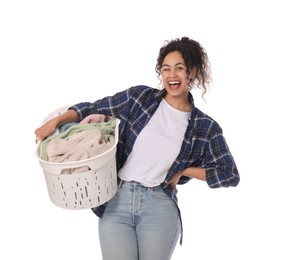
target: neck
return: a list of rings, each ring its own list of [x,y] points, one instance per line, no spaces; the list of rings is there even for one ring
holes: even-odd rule
[[[181,96],[175,96],[167,95],[164,97],[167,103],[169,103],[171,106],[180,111],[186,112],[190,112],[191,108],[191,105],[188,99],[188,92],[187,95]]]

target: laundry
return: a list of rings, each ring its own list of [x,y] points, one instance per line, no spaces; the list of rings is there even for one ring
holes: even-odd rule
[[[114,146],[115,140],[115,129],[116,123],[115,119],[112,119],[106,122],[82,124],[75,124],[71,126],[64,132],[56,136],[48,138],[41,143],[41,159],[48,161],[57,163],[61,163],[77,161],[83,160],[97,156],[105,152]],[[70,174],[74,173],[83,172],[89,170],[87,166],[83,167],[79,167],[70,169],[66,169],[60,174]]]
[[[104,114],[92,114],[88,116],[83,119],[80,123],[81,124],[95,123],[100,122],[105,122],[111,119],[111,117],[103,115]]]

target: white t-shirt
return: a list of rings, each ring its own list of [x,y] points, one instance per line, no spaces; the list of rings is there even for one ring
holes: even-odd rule
[[[188,119],[190,115],[190,112],[183,112],[176,109],[167,103],[164,98],[160,103],[156,111],[148,123],[140,133],[136,140],[132,151],[124,165],[119,172],[120,179],[127,181],[136,181],[147,187],[153,187],[162,183],[165,179],[166,174],[179,153],[188,123]]]

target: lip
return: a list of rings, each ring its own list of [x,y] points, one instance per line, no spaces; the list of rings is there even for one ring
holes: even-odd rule
[[[169,89],[174,90],[176,90],[180,88],[181,84],[181,82],[179,81],[169,81],[167,82],[168,84]]]

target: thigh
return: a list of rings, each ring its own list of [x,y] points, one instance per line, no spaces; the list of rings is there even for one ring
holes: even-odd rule
[[[127,260],[138,260],[138,250],[136,234],[134,226],[131,223],[130,205],[130,201],[127,194],[123,194],[125,193],[124,189],[120,189],[114,197],[108,204],[105,211],[103,217],[99,221],[99,237],[103,260],[114,260],[118,259]]]
[[[180,221],[177,207],[173,201],[162,191],[151,191],[145,202],[145,209],[142,216],[141,221],[137,226],[137,233],[139,249],[139,260],[166,260],[170,259],[177,243],[179,238],[180,232]]]
[[[99,233],[100,243],[103,259],[104,260],[115,260],[119,259],[126,260],[138,260],[138,251],[136,235],[135,231],[133,227],[126,224],[115,222],[108,221],[108,219],[99,219]]]

